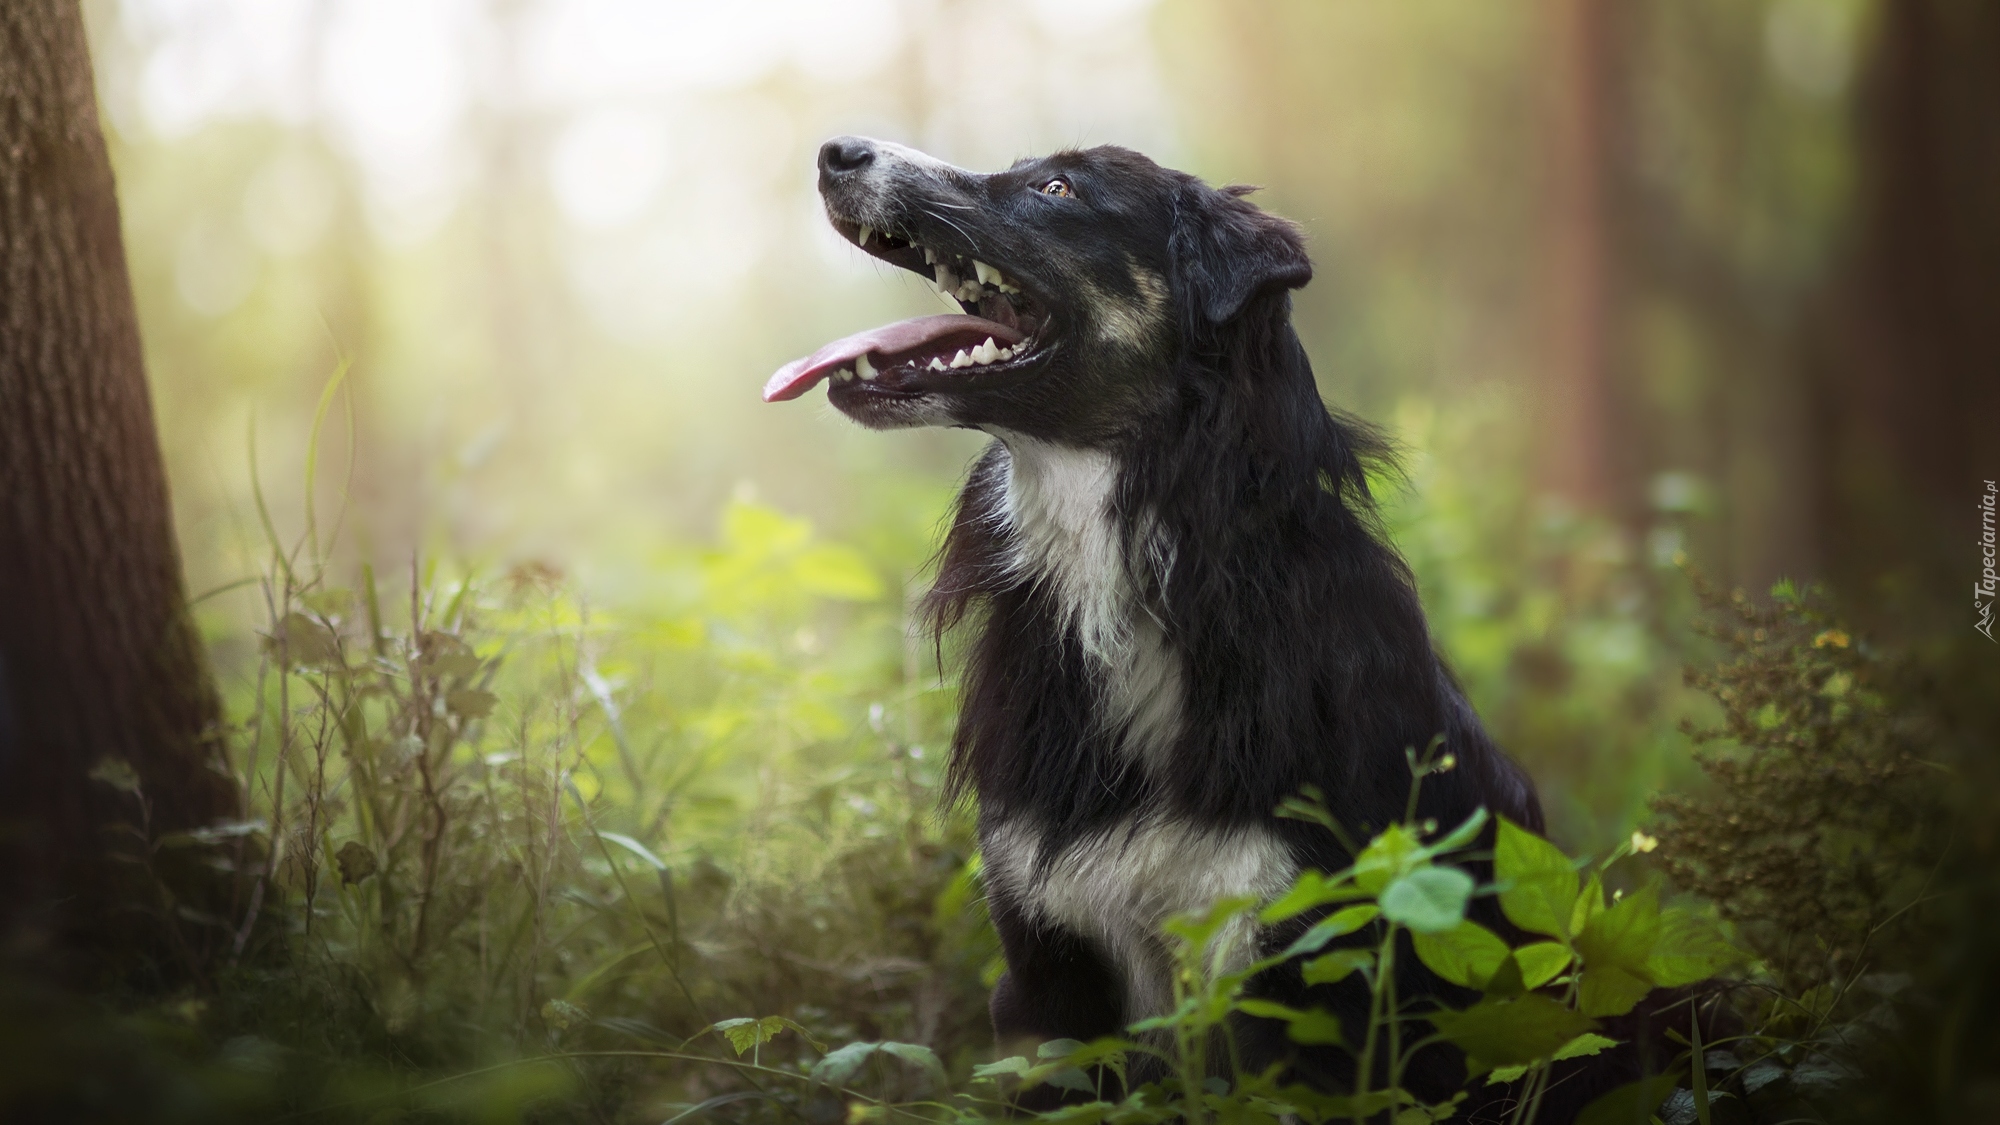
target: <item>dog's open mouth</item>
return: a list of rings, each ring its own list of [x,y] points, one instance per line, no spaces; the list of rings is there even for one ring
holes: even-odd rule
[[[961,380],[1021,369],[1040,354],[1047,317],[1043,305],[1016,281],[988,263],[938,247],[925,246],[910,236],[835,219],[832,223],[840,233],[877,258],[925,277],[966,312],[919,317],[876,327],[829,343],[810,355],[783,366],[768,382],[762,394],[766,402],[797,398],[829,375],[837,386],[864,384],[872,391],[912,397]]]

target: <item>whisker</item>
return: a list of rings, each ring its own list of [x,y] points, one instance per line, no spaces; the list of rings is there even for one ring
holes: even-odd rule
[[[976,240],[964,228],[947,216],[931,211],[927,205],[920,209],[930,217],[951,227],[964,237],[976,255],[979,251]]]

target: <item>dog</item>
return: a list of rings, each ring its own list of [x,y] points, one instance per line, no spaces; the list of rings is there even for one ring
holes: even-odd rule
[[[1324,405],[1291,318],[1291,296],[1314,272],[1298,227],[1251,204],[1246,187],[1216,188],[1117,146],[1068,151],[978,175],[898,144],[850,136],[827,141],[818,153],[818,187],[833,228],[870,255],[928,278],[964,311],[883,325],[834,342],[776,372],[765,400],[794,399],[825,379],[831,404],[864,427],[967,427],[993,436],[956,501],[925,608],[938,633],[975,618],[949,772],[951,792],[975,794],[988,900],[1007,966],[990,1000],[1002,1044],[1105,1036],[1171,1008],[1173,963],[1161,923],[1227,895],[1275,896],[1303,869],[1342,870],[1353,858],[1323,827],[1273,815],[1284,800],[1313,789],[1349,829],[1373,833],[1404,817],[1413,778],[1406,751],[1440,744],[1456,766],[1422,781],[1417,815],[1454,826],[1482,807],[1539,833],[1544,820],[1532,782],[1489,738],[1434,646],[1411,573],[1380,533],[1366,474],[1387,452],[1375,430]],[[1236,1030],[1247,1070],[1281,1062],[1299,1079],[1336,1092],[1353,1088],[1353,1061],[1336,1049],[1295,1047],[1277,1022],[1245,1019]],[[1357,1042],[1368,999],[1359,980],[1307,989],[1294,966],[1260,974],[1251,991],[1340,1015]],[[1463,1082],[1463,1058],[1445,1046],[1417,1053],[1405,1083],[1424,1096],[1445,1098]],[[1465,998],[1406,953],[1399,960],[1401,994]],[[1245,918],[1235,947],[1271,952],[1312,922],[1260,931]],[[1511,933],[1490,897],[1475,900],[1475,918]]]

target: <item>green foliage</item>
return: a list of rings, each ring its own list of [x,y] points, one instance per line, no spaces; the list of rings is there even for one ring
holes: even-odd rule
[[[1680,670],[1690,657],[1687,594],[1670,558],[1688,530],[1688,513],[1662,509],[1643,540],[1626,527],[1581,514],[1534,490],[1522,467],[1538,461],[1541,436],[1520,403],[1490,387],[1446,403],[1407,398],[1393,413],[1404,475],[1377,482],[1393,537],[1415,573],[1434,635],[1492,734],[1535,777],[1554,835],[1588,850],[1607,850],[1645,820],[1651,795],[1694,776],[1677,723],[1699,715],[1700,697],[1681,684]]]
[[[1516,1082],[1511,1122],[1534,1121],[1555,1062],[1599,1053],[1617,1042],[1599,1033],[1598,1018],[1627,1012],[1653,988],[1656,963],[1676,982],[1721,972],[1742,958],[1695,905],[1661,906],[1655,887],[1612,897],[1603,892],[1605,871],[1651,841],[1640,835],[1595,864],[1581,889],[1576,864],[1554,847],[1503,819],[1496,825],[1495,886],[1479,890],[1451,861],[1468,857],[1487,819],[1483,812],[1446,834],[1414,821],[1389,826],[1366,844],[1351,867],[1339,872],[1305,871],[1268,905],[1232,899],[1167,925],[1179,950],[1174,1009],[1131,1025],[1131,1037],[1046,1046],[1037,1062],[1020,1057],[978,1069],[976,1078],[1023,1087],[1047,1084],[1099,1096],[1107,1073],[1129,1089],[1120,1102],[1098,1101],[1039,1115],[1049,1121],[1154,1122],[1168,1118],[1245,1122],[1360,1120],[1393,1109],[1397,1122],[1444,1121],[1484,1083]],[[1279,1073],[1245,1073],[1235,1066],[1233,1036],[1242,1017],[1281,1021],[1295,1043],[1338,1048],[1354,1057],[1357,1085],[1349,1093],[1329,1094],[1286,1084]],[[1307,981],[1322,984],[1363,972],[1371,999],[1365,1021],[1346,1026],[1326,1010],[1293,1008],[1255,994],[1257,975],[1300,956]],[[1475,1085],[1440,1103],[1424,1103],[1401,1086],[1411,1055],[1438,1041],[1453,1044],[1468,1055]],[[1242,916],[1280,922],[1314,910],[1330,911],[1292,945],[1271,957],[1217,963],[1220,938]],[[1483,993],[1463,1009],[1397,995],[1392,965],[1406,948],[1442,977]],[[1532,920],[1557,939],[1514,947],[1464,914],[1476,894],[1497,895],[1512,921]],[[1332,825],[1324,809],[1306,798],[1288,803],[1288,814]],[[1328,943],[1357,934],[1365,943],[1319,953]],[[1446,765],[1412,758],[1418,778]],[[1671,1074],[1657,1089],[1654,1105],[1673,1087]]]
[[[1554,1064],[1614,1046],[1605,1024],[1657,988],[1697,985],[1750,959],[1703,906],[1662,899],[1631,857],[1656,843],[1640,833],[1589,862],[1484,811],[1455,826],[1403,821],[1357,841],[1307,792],[1278,811],[1335,833],[1357,858],[1346,871],[1305,871],[1271,901],[1229,900],[1166,926],[1178,965],[1173,1003],[1105,1041],[1045,1043],[1034,1056],[990,1061],[985,996],[999,965],[964,815],[934,816],[952,685],[929,677],[892,581],[917,559],[827,541],[802,519],[741,499],[724,509],[713,544],[659,555],[651,595],[594,607],[552,569],[528,563],[485,576],[421,568],[392,584],[360,568],[343,587],[311,552],[272,552],[261,639],[233,679],[235,767],[254,815],[159,845],[208,849],[243,876],[244,896],[220,925],[236,954],[208,997],[157,1013],[120,1043],[149,1044],[198,1120],[313,1114],[320,1119],[841,1121],[993,1119],[1023,1089],[1049,1085],[1077,1101],[1043,1118],[1094,1123],[1333,1121],[1391,1115],[1399,1125],[1450,1118],[1496,1083],[1515,1083],[1514,1121],[1531,1121]],[[1684,1051],[1681,1065],[1628,1099],[1796,1096],[1848,1080],[1831,1037],[1851,1032],[1860,989],[1787,992],[1755,952],[1750,1034]],[[1236,1065],[1234,1030],[1245,1019],[1279,1020],[1289,1040],[1354,1056],[1357,1088],[1319,1093]],[[1365,1019],[1283,1006],[1258,993],[1256,975],[1291,960],[1307,982],[1366,988]],[[1471,1086],[1429,1105],[1401,1086],[1411,1056],[1437,1043],[1456,1043],[1475,1061]],[[1566,713],[1581,729],[1628,704],[1667,646],[1653,645],[1616,692],[1569,680]],[[1396,993],[1396,964],[1411,957],[1479,996],[1457,1009]],[[1493,637],[1516,653],[1538,630],[1581,629],[1561,592]],[[1493,665],[1474,642],[1462,664],[1474,697],[1508,693],[1518,657]],[[1250,948],[1257,924],[1312,923],[1282,951]],[[1467,915],[1493,906],[1529,936],[1516,945]],[[1440,613],[1446,641],[1486,627],[1456,608]],[[1495,881],[1482,887],[1455,864],[1490,857]],[[1454,766],[1411,751],[1416,778]],[[1629,748],[1640,727],[1609,725],[1611,746]],[[1659,696],[1640,724],[1647,732],[1669,712]]]
[[[1895,690],[1904,668],[1852,636],[1831,617],[1820,595],[1780,583],[1769,606],[1758,606],[1739,591],[1726,598],[1693,576],[1707,614],[1702,630],[1721,644],[1722,657],[1713,667],[1688,672],[1688,683],[1712,695],[1722,710],[1719,726],[1687,726],[1709,785],[1704,793],[1667,793],[1658,798],[1660,859],[1675,884],[1712,900],[1789,995],[1799,995],[1821,986],[1842,986],[1873,967],[1894,966],[1902,943],[1922,915],[1910,908],[1919,902],[1949,837],[1952,821],[1935,766],[1926,756],[1935,732],[1922,710],[1899,701]]]

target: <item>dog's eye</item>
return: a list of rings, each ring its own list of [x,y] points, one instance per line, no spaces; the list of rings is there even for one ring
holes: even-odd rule
[[[1065,179],[1057,178],[1045,183],[1040,190],[1045,195],[1064,197],[1070,197],[1073,193],[1069,184]]]

